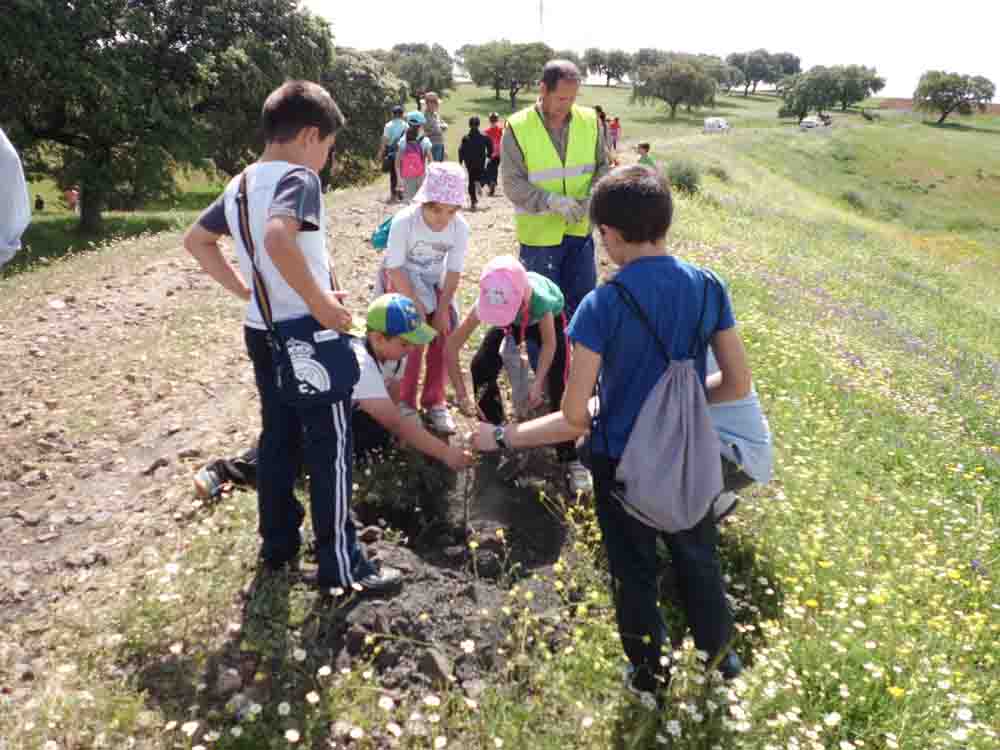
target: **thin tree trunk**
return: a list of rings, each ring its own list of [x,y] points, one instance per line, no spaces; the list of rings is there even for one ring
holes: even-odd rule
[[[80,221],[77,228],[82,232],[91,233],[96,233],[100,228],[102,220],[101,213],[101,196],[87,185],[83,183],[80,190]]]
[[[745,85],[744,94],[745,97],[748,97],[749,93],[750,85],[751,85],[748,81]]]
[[[948,110],[943,112],[940,118],[938,119],[936,124],[942,124],[948,116],[952,110]]]

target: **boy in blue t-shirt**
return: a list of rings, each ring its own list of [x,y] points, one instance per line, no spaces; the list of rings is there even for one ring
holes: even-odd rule
[[[661,648],[670,645],[658,602],[656,539],[662,533],[625,512],[620,501],[624,487],[614,479],[617,465],[645,399],[667,368],[659,346],[613,286],[603,284],[586,296],[575,313],[568,331],[573,347],[573,361],[561,410],[569,424],[579,429],[590,428],[596,509],[609,559],[620,636],[631,665],[628,687],[643,694],[657,691],[670,674],[661,661]],[[708,403],[734,400],[748,395],[751,377],[726,291],[716,280],[706,284],[706,272],[668,254],[665,243],[672,216],[672,201],[668,187],[659,175],[642,165],[616,169],[596,186],[591,199],[591,219],[611,260],[621,269],[614,278],[631,292],[673,358],[686,359],[696,338],[709,338],[722,374],[707,384]],[[681,603],[699,649],[708,653],[726,678],[733,678],[743,668],[737,655],[728,649],[732,636],[732,617],[726,601],[718,555],[714,515],[710,510],[693,529],[663,536],[676,571]],[[587,406],[600,378],[601,403],[593,421]],[[699,345],[695,366],[705,382],[706,348]],[[706,312],[700,329],[698,324],[702,309]]]

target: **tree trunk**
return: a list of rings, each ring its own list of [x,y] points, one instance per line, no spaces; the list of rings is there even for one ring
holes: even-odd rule
[[[669,104],[671,113],[670,115],[671,119],[675,119],[676,115],[676,111],[678,106],[680,102],[671,102]]]
[[[942,124],[950,113],[950,110],[948,110],[943,112],[939,119],[938,119],[936,124]]]
[[[516,97],[520,87],[511,87],[509,93],[510,97],[511,109],[513,111],[517,109],[516,101]]]
[[[501,98],[501,87],[499,84],[495,86],[495,98],[498,102]]]
[[[749,94],[750,85],[751,85],[748,81],[745,85],[744,94],[746,98]]]
[[[95,233],[99,231],[102,222],[101,211],[102,196],[93,190],[90,186],[83,184],[80,190],[80,220],[78,226],[79,231],[87,233]]]
[[[610,87],[611,77],[611,75],[610,74],[606,74],[606,87]]]
[[[754,81],[753,83],[752,92],[753,94],[757,94],[756,93],[758,83],[758,81]]]

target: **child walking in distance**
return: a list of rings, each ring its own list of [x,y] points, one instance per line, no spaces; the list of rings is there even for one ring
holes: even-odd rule
[[[638,144],[637,148],[639,155],[638,164],[649,167],[655,170],[657,166],[655,159],[650,155],[650,145],[647,141],[642,143]]]
[[[468,188],[471,210],[476,211],[478,200],[478,191],[484,179],[486,168],[492,149],[492,143],[489,138],[480,132],[480,118],[474,115],[469,121],[470,132],[463,139],[459,151],[459,163],[464,165],[468,172],[469,183]]]
[[[616,168],[594,188],[590,215],[611,261],[620,268],[617,275],[585,297],[568,328],[574,354],[561,412],[512,427],[482,425],[476,447],[487,450],[537,446],[590,432],[590,456],[595,484],[595,505],[610,568],[619,634],[629,662],[625,685],[648,706],[656,707],[655,693],[669,680],[669,661],[662,658],[669,639],[657,601],[657,539],[663,537],[676,570],[682,608],[697,645],[727,680],[743,670],[738,656],[730,650],[734,622],[727,603],[717,549],[715,517],[710,499],[701,518],[685,529],[665,534],[630,511],[632,484],[620,482],[617,469],[642,412],[672,364],[693,359],[695,393],[703,391],[709,405],[745,399],[750,392],[751,376],[726,290],[712,274],[669,255],[664,242],[672,217],[672,200],[664,180],[643,166]],[[674,434],[681,423],[692,423],[698,405],[689,402],[672,404],[659,428]],[[706,380],[706,353],[709,341],[720,371]],[[718,455],[710,457],[722,488]],[[675,497],[663,497],[664,507],[676,502]],[[654,477],[668,470],[658,463]],[[592,399],[600,377],[599,400]]]
[[[310,477],[310,509],[318,562],[317,584],[324,590],[336,588],[385,591],[401,584],[401,572],[385,567],[380,570],[364,557],[350,514],[351,487],[351,441],[350,396],[321,406],[305,405],[283,393],[275,373],[280,356],[268,326],[311,318],[326,330],[316,331],[316,342],[333,340],[349,331],[352,318],[334,290],[330,260],[326,246],[326,220],[318,173],[333,153],[337,133],[345,120],[330,94],[317,83],[290,80],[270,94],[264,104],[260,121],[266,147],[257,162],[231,181],[224,192],[186,233],[184,244],[205,272],[229,291],[248,302],[244,332],[260,399],[262,423],[257,471],[259,523],[262,563],[273,570],[295,562],[301,543],[300,526],[305,514],[293,491],[301,459]],[[268,297],[271,323],[266,322],[257,291],[252,292],[245,281],[254,275],[254,265]],[[240,262],[238,270],[226,261],[218,244],[221,235],[232,235]],[[343,369],[356,379],[358,367],[349,347],[344,347]],[[312,344],[296,342],[297,354]]]
[[[452,326],[452,305],[464,265],[469,239],[469,225],[460,213],[467,187],[467,175],[461,166],[451,161],[429,164],[425,182],[414,198],[413,205],[396,214],[391,225],[384,265],[391,289],[413,300],[423,320],[427,320],[440,335],[430,345],[418,348],[408,357],[401,389],[401,410],[408,415],[416,414],[418,388],[426,349],[427,373],[419,405],[426,410],[435,430],[444,434],[453,434],[457,428],[445,402],[446,361],[444,341]]]
[[[410,202],[418,192],[424,181],[427,166],[431,160],[431,141],[422,132],[425,121],[424,114],[414,111],[406,115],[407,130],[397,143],[396,152],[396,168],[399,182],[403,187],[402,191],[404,201]]]
[[[489,114],[490,127],[485,131],[485,135],[491,140],[492,148],[485,176],[485,183],[488,187],[489,195],[494,197],[499,175],[499,169],[501,158],[501,147],[504,125],[496,111]]]
[[[617,151],[619,140],[621,136],[621,125],[618,117],[614,117],[608,127],[609,141],[610,150]]]
[[[535,378],[528,395],[528,407],[539,407],[547,398],[553,409],[559,409],[568,375],[565,305],[563,294],[555,283],[540,274],[526,271],[523,265],[512,256],[499,256],[487,264],[481,274],[479,300],[448,340],[448,357],[456,369],[459,351],[481,322],[491,326],[484,336],[471,365],[473,388],[478,400],[473,408],[463,379],[458,386],[458,396],[467,414],[477,411],[485,421],[500,425],[506,420],[498,380],[503,364],[501,348],[508,335],[523,352],[529,340],[538,346],[539,354],[534,364]],[[578,460],[572,439],[557,445],[557,456],[566,468],[570,490],[573,495],[592,490],[589,472]]]

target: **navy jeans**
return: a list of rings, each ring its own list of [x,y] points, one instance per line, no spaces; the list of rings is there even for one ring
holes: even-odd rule
[[[521,244],[520,259],[526,270],[538,273],[550,279],[560,288],[565,298],[567,320],[571,320],[574,312],[587,294],[595,288],[597,279],[594,242],[592,236],[581,237],[565,235],[561,244],[553,246],[533,246]]]
[[[615,495],[623,492],[623,486],[613,480],[615,461],[594,455],[594,475],[596,511],[609,561],[619,634],[626,654],[636,671],[634,683],[638,689],[652,691],[657,688],[656,675],[667,677],[668,673],[660,663],[662,648],[668,641],[665,623],[659,608],[658,593],[656,541],[661,535],[670,553],[677,580],[682,609],[693,634],[696,646],[714,658],[731,641],[733,619],[726,599],[717,547],[718,536],[713,513],[710,509],[703,520],[690,530],[672,534],[663,533],[641,522],[626,512]]]
[[[293,493],[301,459],[310,479],[310,511],[316,542],[319,584],[323,587],[348,587],[374,570],[365,558],[356,537],[356,530],[350,514],[352,482],[351,405],[349,398],[329,406],[295,408],[282,404],[277,387],[268,332],[246,327],[245,342],[253,366],[261,404],[262,429],[260,437],[257,476],[259,531],[262,538],[262,558],[273,567],[289,561],[297,555],[301,542],[300,528],[305,512]]]

